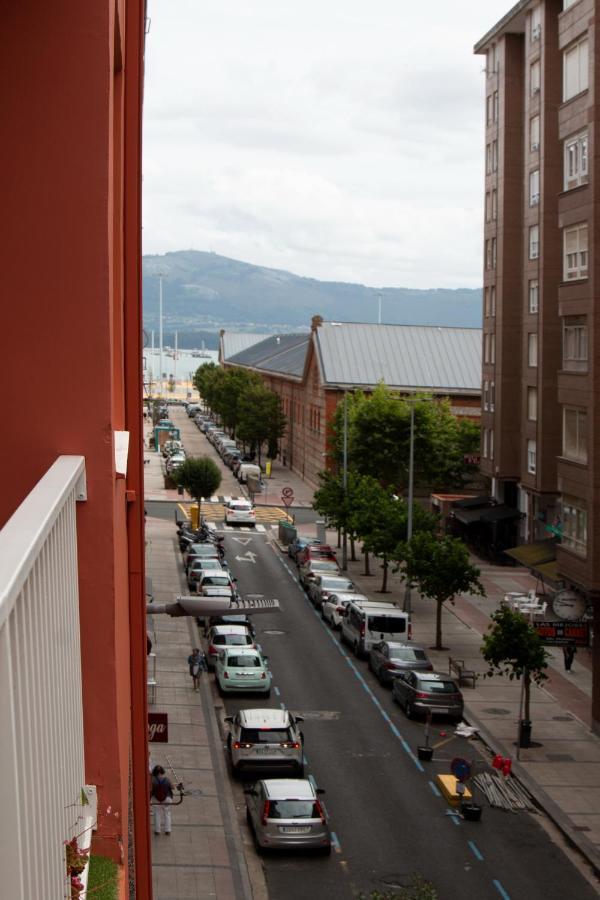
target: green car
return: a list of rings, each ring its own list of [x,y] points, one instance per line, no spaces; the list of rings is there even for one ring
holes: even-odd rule
[[[271,675],[267,667],[267,660],[258,649],[238,646],[229,646],[219,650],[215,665],[215,675],[219,689],[223,693],[257,692],[269,697],[271,686]]]

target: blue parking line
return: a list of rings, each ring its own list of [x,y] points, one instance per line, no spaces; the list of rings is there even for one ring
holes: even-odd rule
[[[453,823],[455,825],[460,826],[461,822],[459,816],[456,814],[450,814],[449,817]]]
[[[442,795],[441,793],[435,784],[431,781],[428,781],[429,785],[432,791],[437,797],[441,797]]]
[[[338,838],[336,832],[331,832],[331,843],[336,853],[341,853],[341,846]]]
[[[309,764],[308,761],[308,759],[304,753],[303,756],[303,765],[306,766]]]
[[[282,702],[280,702],[280,708],[283,710],[287,709],[286,708],[284,703]]]
[[[275,687],[273,688],[277,696],[280,696],[280,691],[278,687],[277,686],[273,686]]]
[[[483,861],[484,857],[483,856],[473,841],[469,839],[468,845],[478,861]]]
[[[510,900],[510,896],[503,887],[501,883],[496,878],[492,883],[498,892],[504,900]]]

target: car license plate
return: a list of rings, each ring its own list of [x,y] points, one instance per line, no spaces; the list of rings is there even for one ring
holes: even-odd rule
[[[280,826],[280,832],[288,834],[305,834],[310,833],[312,827],[308,826]]]
[[[269,747],[260,747],[255,749],[256,754],[267,754],[271,752]]]
[[[449,708],[439,707],[431,707],[431,711],[434,713],[442,713],[446,714],[449,712]]]

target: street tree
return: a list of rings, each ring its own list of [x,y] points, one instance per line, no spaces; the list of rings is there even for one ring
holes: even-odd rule
[[[484,589],[479,579],[480,571],[470,563],[468,550],[462,541],[448,536],[441,538],[430,532],[413,533],[411,541],[401,545],[396,549],[400,569],[412,586],[416,587],[420,594],[434,600],[437,604],[436,617],[436,636],[435,649],[440,650],[447,649],[442,646],[442,608],[447,601],[453,602],[456,595],[464,592],[484,596]]]
[[[262,446],[267,441],[270,453],[275,450],[275,456],[278,442],[285,433],[286,425],[286,418],[283,413],[279,396],[259,383],[250,385],[244,392],[241,398],[241,406],[238,423],[237,434],[240,440],[251,445],[258,452],[258,462],[260,466]]]
[[[544,647],[540,637],[525,615],[517,611],[513,611],[507,607],[502,607],[491,615],[492,624],[483,639],[482,654],[489,666],[488,677],[497,674],[518,680],[523,679],[524,704],[524,719],[530,722],[530,693],[532,681],[540,686],[547,678],[545,671],[548,665],[549,654]]]
[[[320,487],[314,492],[313,503],[313,508],[327,519],[330,526],[347,535],[351,540],[352,559],[355,559],[354,548],[356,513],[360,495],[362,477],[350,470],[347,474],[347,480],[346,489],[344,489],[342,473],[335,473],[328,471],[321,471],[319,475]]]
[[[185,489],[198,504],[198,520],[201,521],[201,506],[202,498],[210,497],[217,491],[221,483],[221,473],[217,464],[211,459],[207,457],[188,457],[182,465],[172,475],[174,481]]]

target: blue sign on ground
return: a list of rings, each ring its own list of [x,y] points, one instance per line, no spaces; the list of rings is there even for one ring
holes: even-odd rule
[[[471,774],[471,765],[467,760],[457,757],[452,760],[450,767],[452,773],[458,781],[462,782],[468,779]]]

